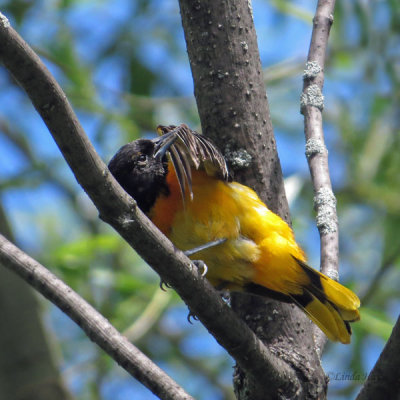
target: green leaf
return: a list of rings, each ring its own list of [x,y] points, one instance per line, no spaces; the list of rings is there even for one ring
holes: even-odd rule
[[[370,334],[381,337],[386,342],[391,334],[394,323],[390,319],[384,312],[365,307],[360,308],[361,319],[355,326],[359,329],[363,330]]]
[[[64,244],[55,249],[53,255],[57,260],[72,261],[83,258],[92,258],[96,252],[104,252],[106,253],[116,251],[120,245],[121,241],[119,237],[115,235],[101,234],[102,235],[80,237],[78,240]]]

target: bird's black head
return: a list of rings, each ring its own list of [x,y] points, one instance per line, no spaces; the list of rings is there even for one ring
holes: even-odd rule
[[[166,183],[166,176],[168,171],[167,160],[165,154],[165,150],[171,145],[165,146],[160,146],[160,138],[154,140],[140,139],[129,143],[123,146],[114,156],[111,160],[108,166],[110,171],[125,191],[133,197],[137,202],[142,211],[147,213],[151,208],[160,194],[168,194],[168,187]]]

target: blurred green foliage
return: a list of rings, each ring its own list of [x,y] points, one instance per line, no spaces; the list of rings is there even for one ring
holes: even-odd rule
[[[165,295],[159,288],[159,279],[121,239],[98,219],[97,214],[75,181],[27,99],[16,87],[11,77],[0,70],[0,196],[21,246],[54,271],[92,304],[198,399],[234,398],[230,386],[232,362],[199,324],[189,325],[186,320],[187,309],[170,289]],[[337,196],[341,235],[342,281],[358,293],[363,300],[362,321],[356,326],[352,346],[328,345],[323,364],[328,371],[367,373],[377,358],[399,313],[400,261],[400,112],[400,7],[398,1],[350,0],[338,2],[330,42],[325,84],[325,131],[335,192]],[[157,125],[184,122],[200,130],[194,99],[177,3],[172,1],[58,1],[1,0],[0,9],[43,59],[61,84],[95,146],[106,162],[121,144],[152,132]],[[302,72],[311,30],[310,20],[314,11],[308,1],[259,1],[253,5],[272,116],[285,175],[297,173],[303,187],[291,207],[297,237],[306,249],[314,266],[318,265],[318,240],[312,207],[312,189],[303,152],[302,118],[298,111]],[[62,347],[62,366],[67,380],[77,399],[149,399],[154,397],[119,369],[61,314],[46,305],[48,326],[56,335]],[[362,382],[344,381],[331,383],[330,398],[352,398]]]

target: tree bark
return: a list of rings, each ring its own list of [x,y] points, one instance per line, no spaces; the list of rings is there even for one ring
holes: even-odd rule
[[[391,335],[374,367],[370,373],[365,383],[356,400],[392,399],[398,399],[400,392],[400,317],[399,317],[394,327]]]
[[[42,323],[38,302],[31,288],[14,274],[0,266],[0,342],[1,346],[0,359],[0,398],[10,400],[27,400],[32,398],[32,393],[35,393],[35,400],[51,400],[56,399],[65,400],[72,399],[61,378],[52,349]],[[12,232],[0,203],[0,232],[9,238],[13,238]]]
[[[237,180],[255,189],[271,210],[277,213],[290,223],[287,201],[285,196],[281,169],[270,119],[268,103],[263,81],[261,65],[252,14],[251,3],[243,0],[227,1],[201,1],[179,0],[188,53],[194,81],[195,94],[204,134],[211,137],[223,152]],[[232,306],[275,355],[279,355],[296,373],[301,383],[295,398],[320,399],[325,397],[327,382],[315,349],[311,324],[307,317],[294,306],[246,295],[235,295],[232,299]],[[238,367],[234,381],[238,399],[253,399],[286,398],[288,393],[267,391],[262,382],[256,382]]]

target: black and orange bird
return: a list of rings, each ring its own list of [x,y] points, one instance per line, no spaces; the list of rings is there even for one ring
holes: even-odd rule
[[[115,155],[109,163],[109,169],[120,184],[136,201],[138,205],[152,221],[178,248],[191,254],[191,258],[204,261],[207,267],[207,279],[218,289],[238,290],[266,296],[297,304],[308,316],[331,340],[349,344],[351,333],[350,323],[359,320],[359,299],[352,291],[307,265],[305,254],[296,242],[291,227],[277,215],[269,210],[254,191],[248,187],[230,180],[224,157],[209,139],[183,125],[177,126],[160,126],[156,129],[161,136],[153,140],[139,139],[125,145]]]

